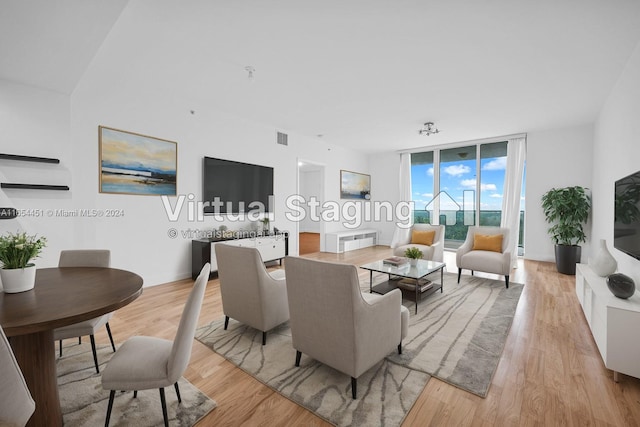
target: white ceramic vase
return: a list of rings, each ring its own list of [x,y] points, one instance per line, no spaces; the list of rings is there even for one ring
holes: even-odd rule
[[[617,268],[617,262],[613,256],[610,253],[607,248],[605,239],[600,239],[599,246],[596,255],[591,259],[590,266],[592,269],[598,276],[603,277],[609,276],[615,272]]]
[[[0,278],[2,281],[2,288],[5,293],[17,293],[27,291],[33,289],[35,284],[36,267],[33,263],[24,268],[10,269],[0,269]]]
[[[410,266],[416,266],[418,262],[418,259],[410,259],[409,262],[410,262]]]

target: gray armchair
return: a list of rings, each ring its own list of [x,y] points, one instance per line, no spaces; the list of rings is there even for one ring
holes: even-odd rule
[[[470,269],[473,276],[473,271],[481,271],[505,276],[506,289],[509,287],[509,278],[511,267],[512,256],[511,251],[507,249],[509,237],[509,229],[500,227],[480,226],[469,226],[466,239],[462,246],[459,247],[456,253],[456,261],[458,268],[458,284],[460,280],[462,269]],[[486,236],[502,235],[502,241],[500,251],[488,250],[474,250],[475,234]]]
[[[402,242],[398,242],[396,246],[392,247],[394,255],[399,256],[404,256],[405,250],[410,247],[418,247],[423,253],[422,259],[443,262],[444,240],[445,229],[444,225],[418,224],[414,224],[411,229],[411,232],[406,240]],[[434,231],[435,233],[432,244],[430,245],[411,243],[413,231]]]
[[[287,256],[285,263],[287,274],[287,292],[291,316],[290,321],[293,347],[296,351],[295,365],[299,366],[302,353],[351,377],[352,396],[355,400],[357,396],[357,378],[376,364],[396,348],[401,353],[401,342],[408,332],[409,310],[402,305],[401,291],[396,289],[384,295],[361,293],[356,266],[332,263]]]
[[[267,331],[289,320],[289,308],[287,302],[285,276],[285,270],[277,270],[270,273],[266,270],[259,252],[256,248],[235,246],[221,243],[217,243],[215,247],[223,308],[225,319],[224,329],[227,329],[230,317],[262,332],[262,345],[266,344]]]

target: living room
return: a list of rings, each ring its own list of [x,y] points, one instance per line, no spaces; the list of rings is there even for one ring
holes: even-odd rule
[[[586,263],[601,238],[606,240],[621,271],[640,283],[640,263],[612,247],[614,181],[639,170],[640,146],[636,140],[640,107],[640,7],[624,0],[611,5],[561,5],[546,30],[502,46],[506,49],[496,69],[514,68],[514,73],[489,73],[476,70],[481,85],[471,85],[472,76],[444,66],[448,61],[470,67],[493,49],[487,44],[473,45],[473,31],[497,22],[489,14],[494,11],[514,34],[521,34],[516,22],[532,14],[534,23],[543,24],[548,4],[534,14],[529,6],[498,13],[499,7],[459,9],[418,8],[426,15],[403,13],[396,20],[408,19],[421,41],[378,49],[388,30],[376,33],[380,16],[395,10],[380,4],[373,19],[361,25],[374,42],[363,43],[363,51],[331,53],[325,43],[339,44],[338,36],[357,35],[356,17],[370,5],[326,7],[327,15],[337,14],[341,32],[330,33],[331,15],[303,21],[293,5],[270,8],[253,3],[238,8],[194,2],[184,6],[167,3],[160,6],[134,1],[120,1],[109,7],[70,5],[66,10],[47,5],[11,6],[17,14],[3,17],[2,58],[0,78],[0,124],[4,132],[1,153],[60,158],[59,165],[25,164],[0,160],[1,182],[25,182],[68,185],[71,191],[44,191],[8,190],[0,192],[1,206],[43,213],[0,222],[2,233],[22,230],[47,237],[48,244],[37,262],[38,267],[56,267],[60,250],[72,248],[110,248],[113,266],[141,274],[146,292],[155,286],[191,277],[191,239],[180,232],[188,230],[209,230],[224,225],[234,230],[252,226],[247,221],[190,221],[186,214],[171,222],[159,197],[99,193],[98,126],[106,126],[177,142],[177,194],[200,196],[202,189],[202,158],[207,156],[274,167],[275,212],[271,225],[291,232],[288,254],[298,254],[297,223],[286,219],[285,198],[298,192],[298,160],[311,160],[324,167],[324,200],[340,200],[340,170],[348,170],[371,175],[371,200],[399,203],[399,150],[444,146],[526,132],[525,260],[551,262],[555,252],[539,202],[549,188],[579,185],[590,188],[593,206],[581,258]],[[441,102],[416,111],[399,106],[405,117],[402,133],[394,135],[389,104],[429,97],[431,92]],[[420,33],[419,21],[436,33],[448,24],[457,30],[466,55],[462,59],[436,44],[441,37]],[[377,96],[380,113],[363,120],[349,100],[363,95],[382,80]],[[256,42],[268,20],[286,11],[292,28],[269,38],[273,52]],[[78,208],[123,211],[123,216],[97,218],[47,215],[47,210],[72,212]],[[395,228],[394,221],[364,222],[361,227],[379,229],[379,245],[390,245]],[[407,66],[400,74],[391,74],[387,66],[369,67],[368,58],[378,55]],[[415,95],[397,81],[423,72],[433,79],[415,85]],[[442,132],[425,138],[417,134],[424,121],[435,120]],[[496,95],[508,108],[493,111],[491,91],[501,86],[501,78],[507,88]],[[276,93],[289,108],[271,112],[267,106]],[[284,71],[260,65],[275,51]],[[344,78],[352,89],[339,95],[330,90]],[[338,220],[323,225],[325,234],[345,229]],[[547,78],[517,77],[526,67]],[[277,131],[288,134],[287,146],[276,144]],[[545,40],[529,48],[517,43],[537,38]],[[449,18],[439,25],[428,18],[430,13]],[[426,56],[421,68],[414,68],[413,56]],[[325,110],[332,110],[332,122],[322,123]],[[222,25],[231,17],[243,18],[235,25]],[[297,33],[308,46],[294,44]],[[171,228],[180,231],[175,239],[167,234]],[[58,17],[68,30],[54,25]],[[508,93],[521,93],[517,102]],[[448,84],[442,75],[452,73]],[[306,47],[313,55],[301,55]],[[518,66],[508,58],[520,58]],[[428,75],[427,67],[439,70]],[[473,93],[465,98],[457,92]]]

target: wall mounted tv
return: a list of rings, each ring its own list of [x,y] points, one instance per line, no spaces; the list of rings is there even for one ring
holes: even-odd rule
[[[203,203],[205,201],[204,214],[232,214],[253,211],[259,208],[261,202],[265,213],[270,211],[269,197],[273,195],[273,168],[269,167],[208,157],[204,157],[203,166]],[[216,205],[212,203],[217,200],[222,203]]]
[[[640,171],[620,179],[615,182],[615,200],[614,247],[619,250],[635,258],[640,260]]]

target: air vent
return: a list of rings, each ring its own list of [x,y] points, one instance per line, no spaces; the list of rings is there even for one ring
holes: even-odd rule
[[[277,133],[277,144],[288,146],[288,135],[284,133],[278,132]]]

